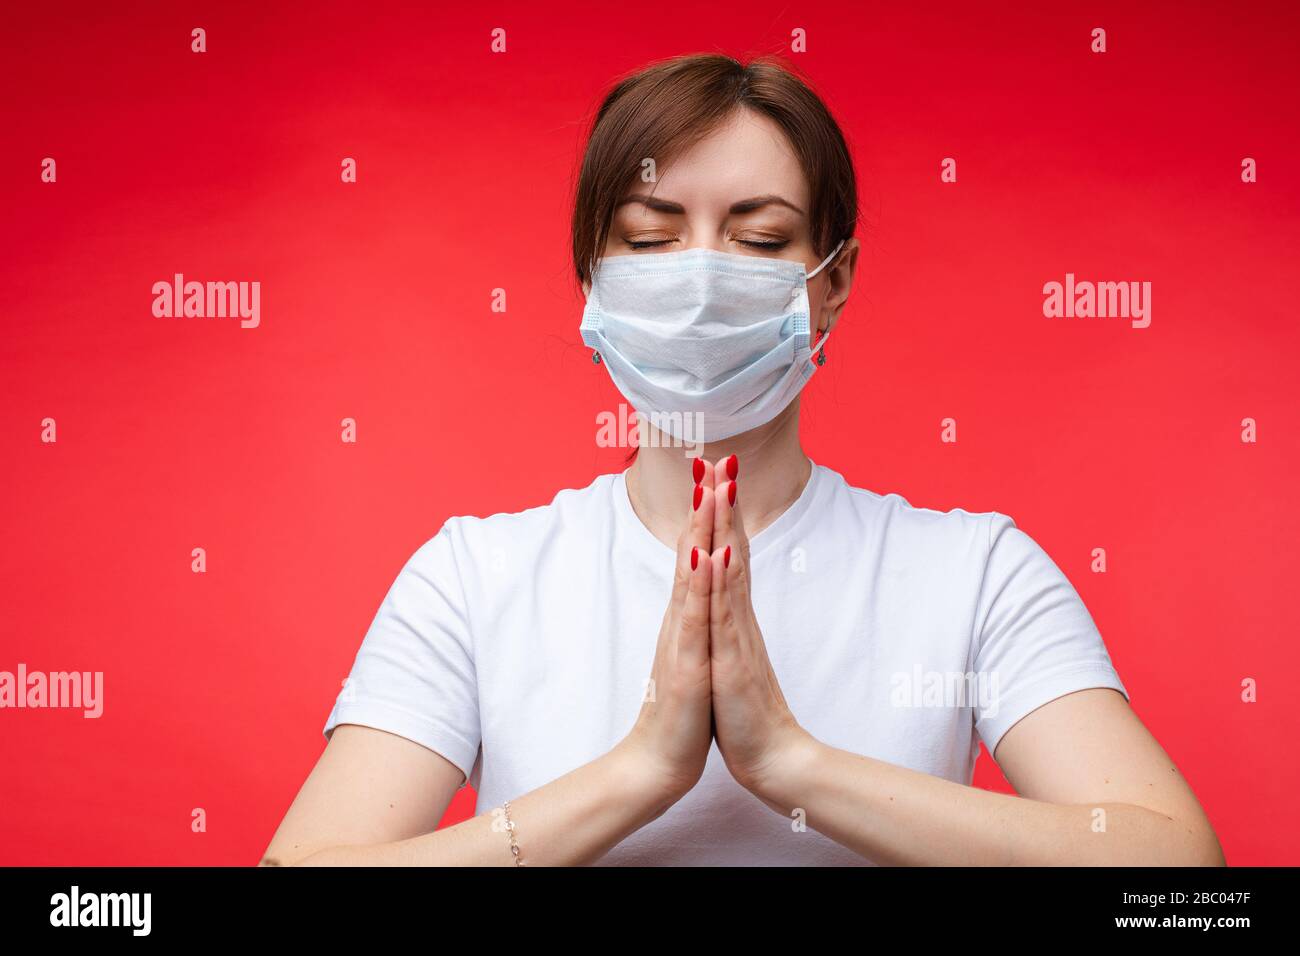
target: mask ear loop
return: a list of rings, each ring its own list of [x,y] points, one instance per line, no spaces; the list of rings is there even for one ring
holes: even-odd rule
[[[823,366],[826,361],[824,346],[831,332],[827,330],[820,338],[812,351],[816,353],[815,364],[819,367]],[[823,269],[828,264],[833,261],[844,244],[843,238],[831,253],[819,266],[806,276],[806,279],[810,279]]]
[[[830,255],[825,259],[810,273],[806,274],[806,279],[811,279],[831,262],[836,256],[845,242],[842,238]]]
[[[590,292],[594,285],[594,270],[592,275],[586,284],[587,288],[583,290],[584,300],[590,299]],[[598,365],[602,364],[602,357],[598,350],[592,349],[591,358],[593,364]]]
[[[813,350],[816,354],[815,363],[819,368],[826,363],[826,356],[824,350],[825,343],[831,334],[829,330],[821,336]]]

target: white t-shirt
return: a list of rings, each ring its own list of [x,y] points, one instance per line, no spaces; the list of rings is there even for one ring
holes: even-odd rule
[[[896,494],[881,495],[850,486],[840,474],[817,464],[797,501],[750,540],[754,606],[775,674],[797,722],[823,743],[969,785],[981,738],[991,754],[1004,733],[1023,716],[1064,693],[1104,686],[1126,693],[1091,617],[1067,578],[1040,547],[1004,514],[918,509]],[[631,509],[623,473],[599,475],[587,488],[561,490],[549,504],[514,513],[453,517],[406,562],[380,607],[323,731],[345,722],[383,729],[420,743],[460,767],[477,791],[478,814],[534,790],[611,750],[637,719],[670,589],[676,553],[652,534]],[[701,780],[681,801],[610,851],[597,865],[870,865],[865,858],[773,811],[733,781],[714,742]]]

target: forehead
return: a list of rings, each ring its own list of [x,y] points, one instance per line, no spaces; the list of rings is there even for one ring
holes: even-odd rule
[[[758,195],[779,194],[804,210],[808,208],[809,188],[802,168],[784,132],[769,117],[741,108],[717,128],[656,169],[658,182],[653,187],[655,195],[679,202],[688,208],[725,207],[738,200]],[[638,181],[633,191],[643,191],[645,186]]]

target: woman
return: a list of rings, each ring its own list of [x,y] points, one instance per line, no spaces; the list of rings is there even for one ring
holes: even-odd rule
[[[328,744],[269,846],[263,864],[1223,864],[1219,843],[1187,783],[1135,715],[1088,611],[1053,561],[1004,514],[916,509],[901,498],[854,488],[800,449],[798,392],[816,370],[851,289],[858,258],[856,191],[850,158],[837,124],[807,86],[776,62],[700,55],[659,63],[621,82],[604,101],[592,130],[577,189],[573,226],[575,268],[587,300],[580,334],[643,420],[642,445],[631,466],[522,513],[453,518],[406,563],[378,612],[325,727]],[[1020,797],[969,786],[981,739]],[[456,789],[468,781],[478,790],[477,817],[434,832]]]

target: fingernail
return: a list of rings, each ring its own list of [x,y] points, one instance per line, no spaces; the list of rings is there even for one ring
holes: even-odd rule
[[[691,567],[693,571],[698,567],[698,547],[693,547],[691,554]]]
[[[697,457],[693,463],[693,475],[694,481],[697,485],[701,482],[705,472],[705,466],[702,457]]]
[[[728,494],[729,504],[734,506],[736,500],[737,490],[736,482],[734,480],[729,483]]]
[[[729,479],[735,480],[738,474],[738,457],[734,454],[727,459],[726,472]]]
[[[730,558],[731,550],[730,546],[727,546],[724,552],[724,568],[728,567]]]
[[[697,484],[694,489],[693,502],[693,510],[697,510],[701,503],[703,490],[702,485]]]

